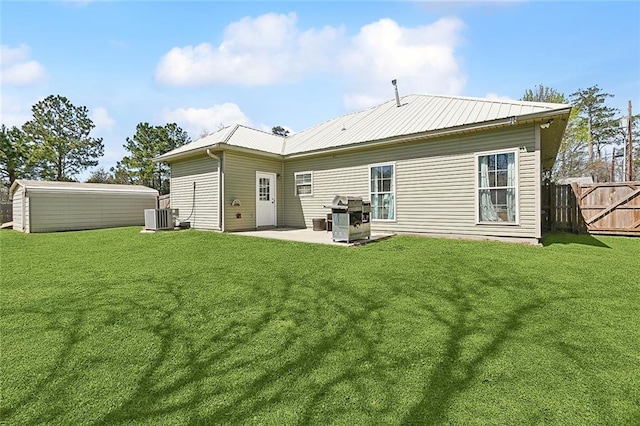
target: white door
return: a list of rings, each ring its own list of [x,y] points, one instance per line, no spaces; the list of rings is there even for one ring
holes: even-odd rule
[[[256,172],[256,226],[276,226],[276,174],[270,173]]]

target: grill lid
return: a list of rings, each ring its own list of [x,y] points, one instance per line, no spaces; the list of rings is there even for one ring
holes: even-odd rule
[[[352,210],[361,210],[363,206],[363,202],[362,197],[350,196],[344,196],[336,195],[333,200],[331,205],[323,207],[330,208],[334,210],[341,210],[345,211]]]

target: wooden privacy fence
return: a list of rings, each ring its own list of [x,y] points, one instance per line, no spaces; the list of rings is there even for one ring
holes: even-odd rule
[[[542,187],[542,221],[544,230],[554,232],[560,231],[577,233],[580,232],[586,232],[586,227],[580,215],[575,195],[570,185],[558,185],[551,183]]]
[[[575,194],[581,214],[587,227],[588,232],[640,236],[640,181],[632,182],[615,182],[586,185],[571,184]]]
[[[165,194],[167,195],[160,195],[158,198],[158,208],[160,209],[169,208],[170,206],[170,194]]]
[[[560,185],[550,184],[543,187],[542,201],[543,215],[543,223],[545,230],[552,231],[586,232],[593,233],[640,236],[640,182],[612,182],[592,184],[582,184]]]

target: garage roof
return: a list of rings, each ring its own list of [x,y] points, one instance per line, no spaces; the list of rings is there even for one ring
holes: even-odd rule
[[[13,194],[20,185],[28,191],[49,192],[92,192],[115,193],[138,194],[158,195],[158,191],[154,189],[139,185],[100,184],[94,183],[63,182],[55,181],[46,181],[24,180],[20,179],[14,181],[10,189],[9,196],[13,199]]]

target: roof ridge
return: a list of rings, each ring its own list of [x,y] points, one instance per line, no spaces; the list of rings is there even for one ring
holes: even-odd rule
[[[437,98],[452,99],[458,99],[463,100],[487,102],[507,104],[528,105],[534,106],[546,107],[550,108],[555,105],[562,106],[570,106],[570,104],[549,102],[527,101],[510,99],[494,98],[496,99],[488,98],[459,95],[430,94],[427,94],[413,93],[415,94],[406,95],[400,98],[411,96],[425,96]]]
[[[237,124],[238,127],[241,127],[258,132],[263,133],[266,135],[267,135],[275,137],[281,137],[279,136],[268,132],[264,130],[255,128],[250,126],[241,124]]]
[[[240,125],[241,124],[236,123],[233,128],[225,138],[220,142],[226,144],[230,140],[232,136],[237,130]]]

